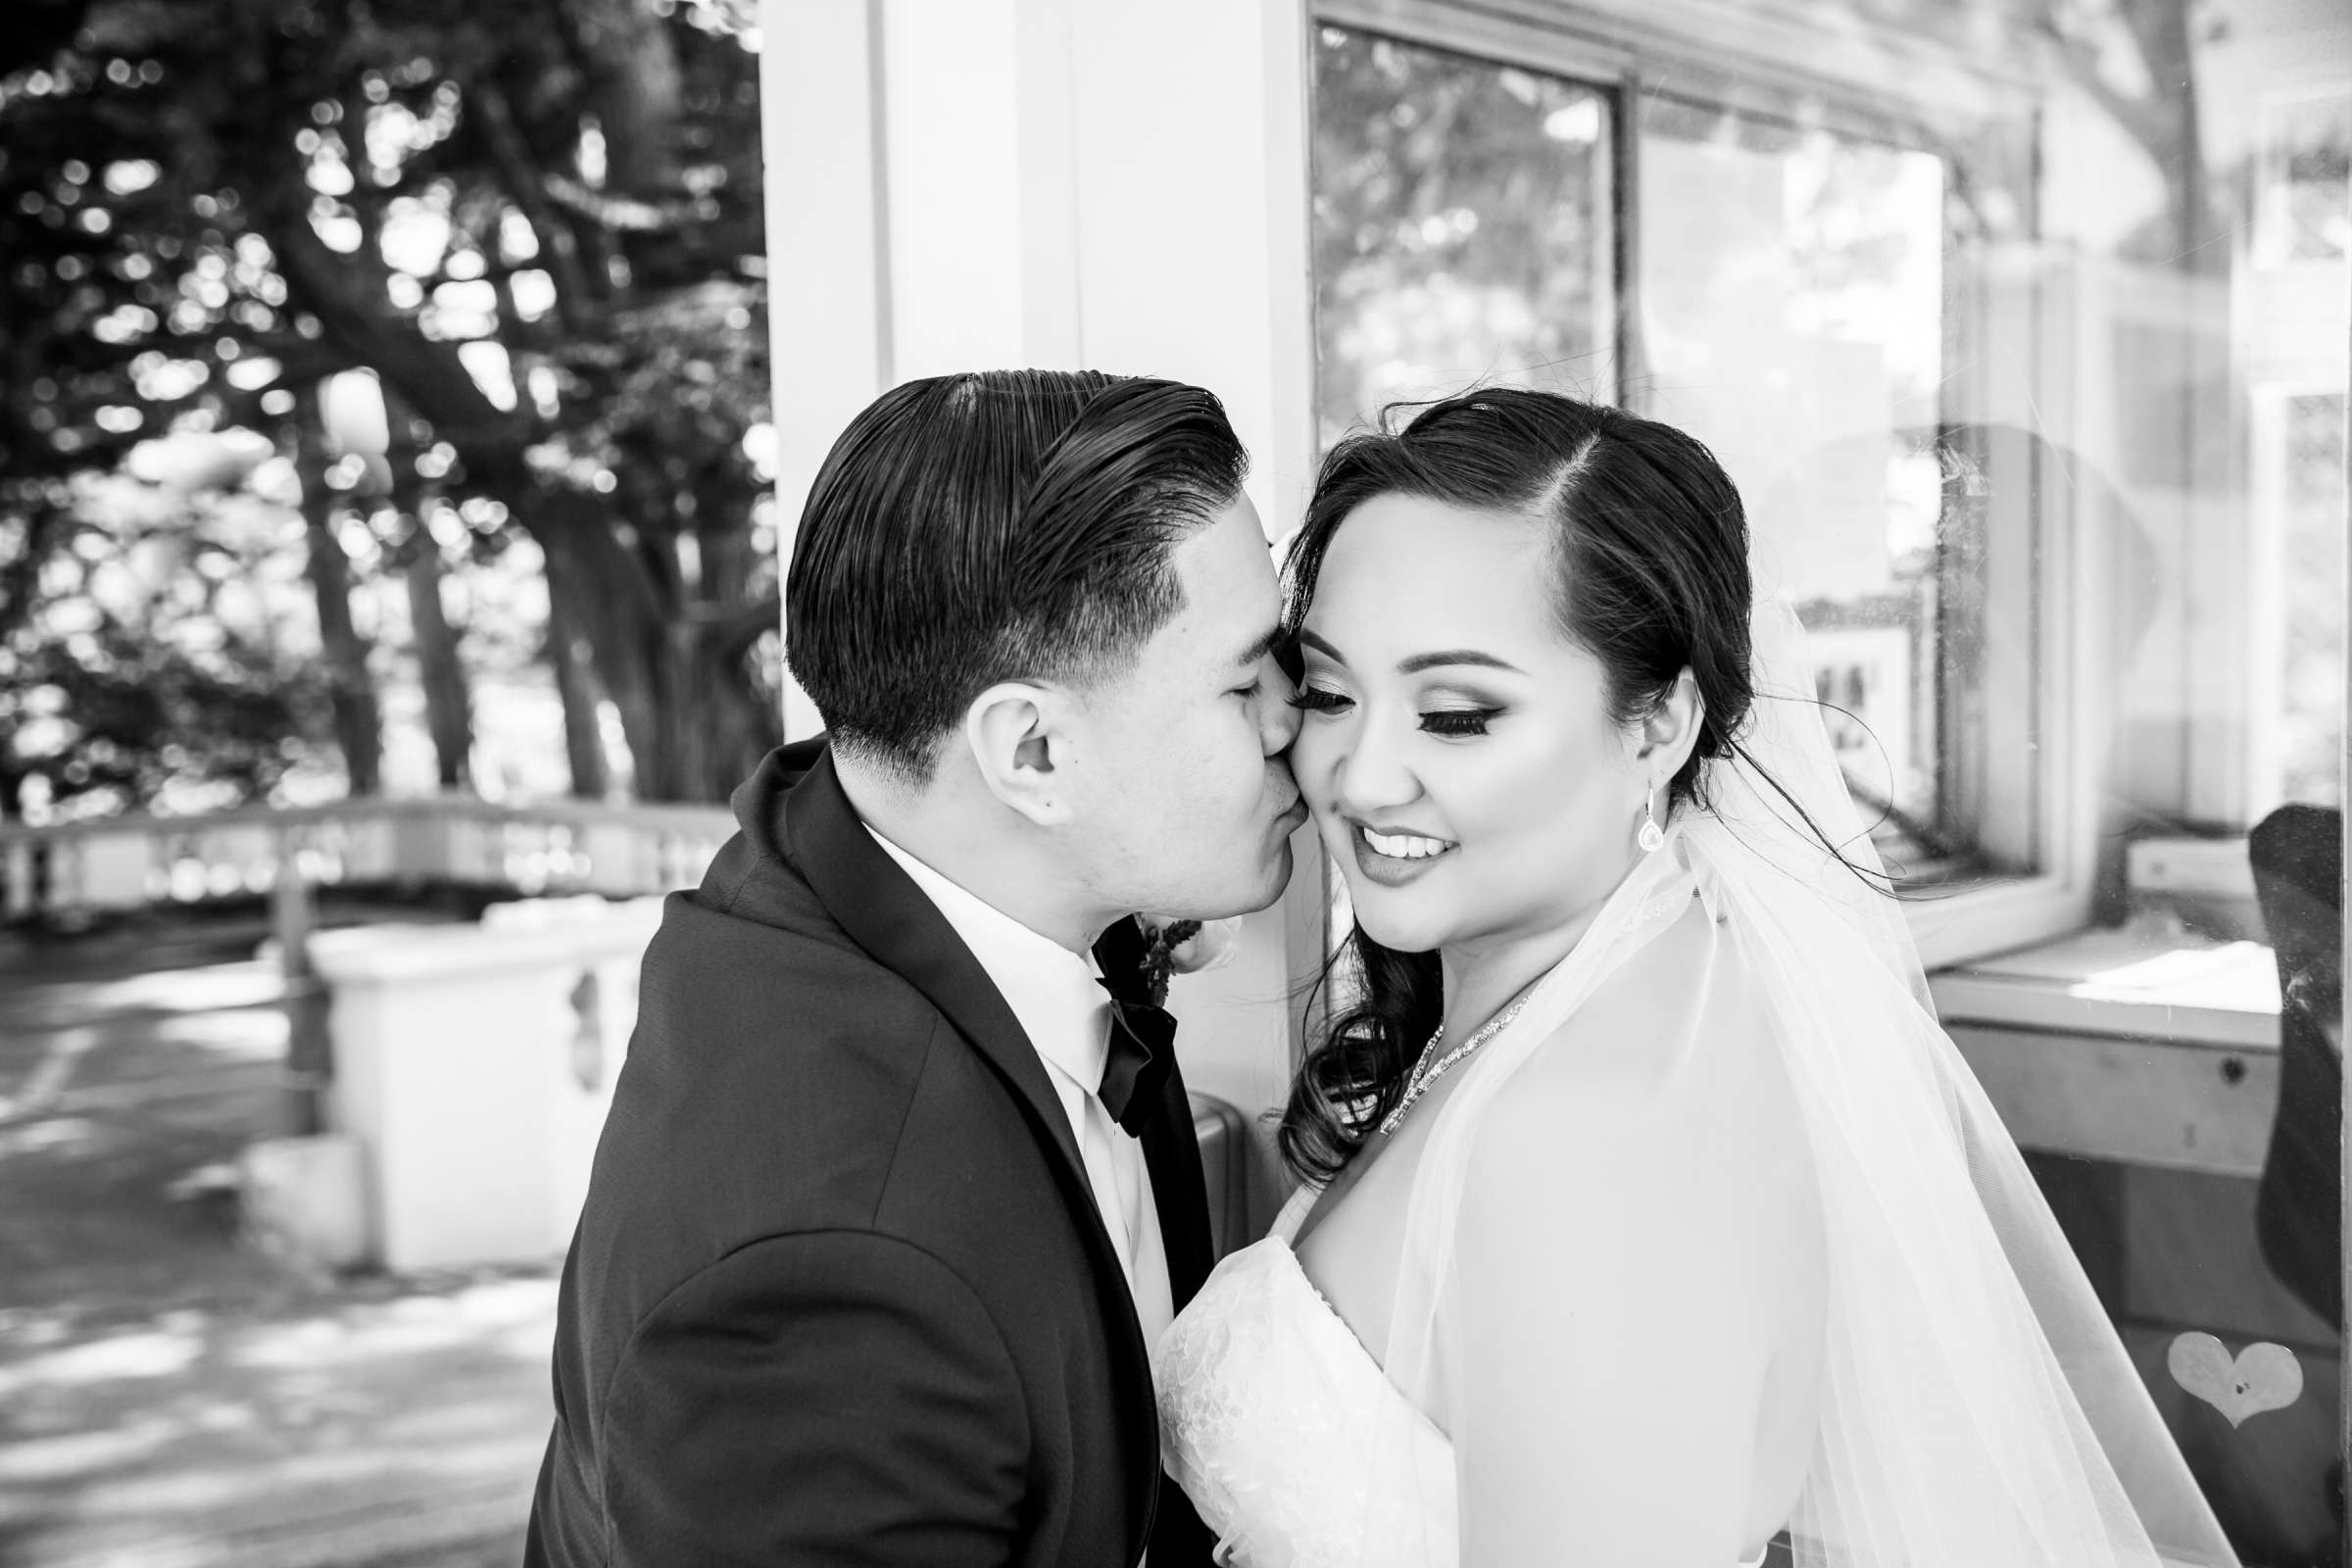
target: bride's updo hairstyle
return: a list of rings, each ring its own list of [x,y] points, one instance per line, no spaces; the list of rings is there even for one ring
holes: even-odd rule
[[[1751,705],[1748,529],[1738,490],[1708,449],[1682,430],[1603,406],[1539,391],[1491,387],[1427,405],[1398,429],[1393,406],[1378,428],[1352,434],[1327,455],[1305,518],[1285,560],[1285,629],[1294,638],[1303,624],[1330,543],[1354,510],[1378,496],[1406,495],[1465,509],[1519,514],[1549,535],[1553,614],[1563,635],[1602,664],[1611,716],[1631,728],[1656,708],[1688,667],[1704,710],[1696,745],[1668,787],[1668,808],[1703,803],[1704,763],[1731,754]],[[1302,1063],[1278,1132],[1284,1158],[1303,1178],[1326,1181],[1345,1166],[1400,1095],[1409,1065],[1443,1017],[1439,956],[1385,949],[1357,926],[1344,944],[1336,964],[1354,973],[1358,989]]]

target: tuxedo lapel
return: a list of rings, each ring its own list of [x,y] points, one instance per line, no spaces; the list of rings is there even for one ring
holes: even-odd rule
[[[791,784],[781,797],[783,821],[773,840],[786,847],[810,887],[859,948],[921,991],[1013,1089],[1036,1134],[1049,1146],[1065,1187],[1087,1217],[1088,1245],[1099,1266],[1123,1283],[1124,1276],[1076,1146],[1075,1136],[1038,1054],[1000,992],[941,912],[873,840],[842,790],[829,748],[803,742],[773,754],[762,772]],[[1213,1263],[1203,1172],[1181,1068],[1172,1062],[1159,1108],[1140,1139],[1152,1185],[1175,1306],[1181,1309],[1198,1290]],[[1094,953],[1105,975],[1126,975],[1141,960],[1147,942],[1137,922],[1128,918],[1105,930]]]
[[[846,798],[829,750],[809,759],[807,771],[782,799],[782,828],[777,834],[811,890],[850,937],[879,963],[916,987],[1010,1086],[1075,1209],[1116,1354],[1115,1374],[1137,1434],[1130,1478],[1148,1523],[1162,1502],[1156,1423],[1148,1351],[1120,1259],[1093,1195],[1070,1124],[1036,1050],[987,972],[937,907],[876,843]],[[1173,1072],[1170,1093],[1182,1101]],[[1143,1550],[1140,1538],[1127,1556]],[[1200,1186],[1196,1153],[1194,1184]]]
[[[1072,1130],[1039,1054],[993,982],[942,913],[874,841],[842,791],[830,752],[819,755],[784,800],[783,835],[811,889],[850,936],[881,964],[915,986],[1010,1084],[1101,1229]]]

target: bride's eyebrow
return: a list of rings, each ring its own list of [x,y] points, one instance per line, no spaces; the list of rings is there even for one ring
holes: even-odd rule
[[[1297,640],[1303,645],[1313,649],[1334,662],[1345,665],[1348,662],[1331,643],[1310,630],[1300,629]]]
[[[1518,666],[1496,657],[1476,650],[1456,649],[1417,654],[1400,661],[1397,667],[1399,673],[1411,674],[1438,667],[1456,665],[1465,665],[1492,668],[1518,674],[1527,673]]]
[[[1399,662],[1396,667],[1399,673],[1408,675],[1439,667],[1459,665],[1492,668],[1517,674],[1526,674],[1520,667],[1494,656],[1474,649],[1450,649],[1412,655]],[[1337,664],[1345,665],[1348,662],[1330,642],[1310,630],[1302,629],[1298,636],[1300,643],[1315,650]]]

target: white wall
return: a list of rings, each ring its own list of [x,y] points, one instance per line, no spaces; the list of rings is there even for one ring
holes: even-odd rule
[[[1159,375],[1200,384],[1219,394],[1252,457],[1250,495],[1275,538],[1296,525],[1311,483],[1314,450],[1307,176],[1306,24],[1303,8],[1253,0],[1191,0],[1180,8],[1119,0],[762,0],[762,83],[780,505],[795,520],[828,445],[859,408],[905,379],[960,370],[1037,366]],[[1250,920],[1239,961],[1177,987],[1188,1079],[1252,1112],[1278,1102],[1289,1072],[1296,1009],[1284,1000],[1309,973],[1321,939],[1318,862],[1303,836],[1307,869],[1284,906]],[[797,696],[787,704],[788,734],[812,733],[818,719]]]

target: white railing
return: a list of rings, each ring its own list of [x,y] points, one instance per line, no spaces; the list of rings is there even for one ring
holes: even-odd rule
[[[410,1270],[560,1256],[576,1213],[612,1081],[635,1020],[638,964],[666,892],[695,885],[736,825],[726,808],[553,802],[519,807],[444,795],[181,817],[137,816],[35,827],[0,824],[0,919],[72,921],[148,907],[261,896],[271,902],[279,999],[288,1009],[289,1138],[265,1140],[246,1152],[243,1193],[254,1231],[318,1262]],[[477,924],[380,924],[318,931],[315,891],[361,884],[468,887],[525,896],[492,905]]]
[[[735,825],[726,808],[556,801],[517,807],[446,794],[427,798],[348,801],[315,808],[246,809],[184,817],[137,815],[37,827],[0,823],[0,922],[73,916],[271,893],[290,867],[296,884],[313,887],[351,884],[453,885],[507,889],[529,895],[575,893],[635,897],[694,885]]]

